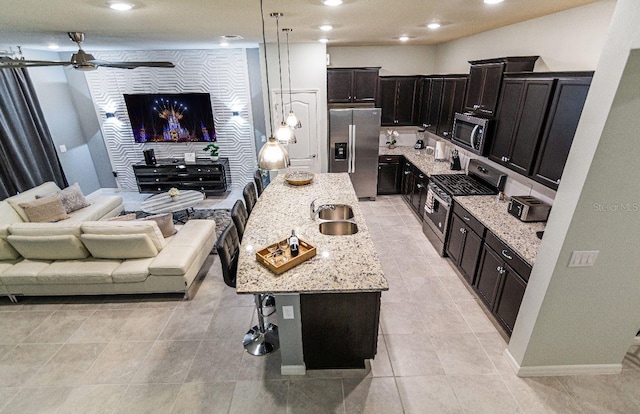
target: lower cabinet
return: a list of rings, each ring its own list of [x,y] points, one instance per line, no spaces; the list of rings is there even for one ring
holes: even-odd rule
[[[426,201],[427,192],[428,186],[428,179],[427,175],[422,172],[416,167],[414,166],[413,174],[414,174],[412,195],[411,198],[411,206],[414,212],[421,218],[423,217],[422,209]]]
[[[405,160],[402,164],[401,171],[401,193],[404,199],[409,203],[411,203],[411,198],[413,189],[414,181],[413,166],[410,162]]]
[[[477,274],[473,287],[507,333],[511,335],[527,285],[531,270],[531,266],[513,252],[492,233],[488,231],[485,239]]]
[[[401,172],[403,157],[401,156],[393,155],[391,156],[379,156],[378,168],[377,195],[393,194],[398,194],[401,190]]]
[[[445,247],[447,255],[451,258],[457,267],[461,272],[470,285],[473,283],[480,254],[485,231],[485,227],[463,208],[454,203],[453,208],[453,214],[449,229],[449,236]]]
[[[302,334],[304,361],[307,369],[321,369],[364,368],[366,359],[372,359],[376,356],[378,334],[381,292],[366,292],[363,293],[300,294]]]

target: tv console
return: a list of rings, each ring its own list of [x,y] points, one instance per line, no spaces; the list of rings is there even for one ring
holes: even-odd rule
[[[158,159],[155,165],[148,165],[143,162],[132,165],[140,193],[160,193],[165,192],[174,187],[183,190],[194,190],[202,192],[207,196],[225,194],[230,184],[230,171],[228,158],[219,158],[218,162],[204,159],[196,159],[196,163],[185,164],[183,159]]]

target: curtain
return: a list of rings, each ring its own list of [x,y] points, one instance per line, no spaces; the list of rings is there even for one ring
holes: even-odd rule
[[[50,132],[46,123],[30,78],[25,68],[12,68],[10,69],[0,69],[0,200],[48,181],[53,181],[62,189],[68,185],[61,167]]]

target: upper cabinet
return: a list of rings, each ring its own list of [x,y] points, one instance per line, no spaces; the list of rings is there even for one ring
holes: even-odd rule
[[[497,125],[489,157],[490,159],[551,188],[557,189],[582,111],[593,72],[564,72],[556,73],[506,74],[502,83],[500,101],[497,113]]]
[[[509,57],[483,60],[469,61],[471,65],[466,96],[464,102],[464,110],[470,112],[487,116],[494,116],[496,109],[502,80],[504,72],[519,72],[532,71],[539,56],[527,56],[525,57]]]
[[[531,178],[554,189],[558,188],[560,180],[577,127],[588,92],[592,77],[591,72],[582,76],[562,77],[558,79],[538,153],[537,160]]]
[[[465,88],[467,81],[467,75],[437,75],[422,78],[419,92],[420,94],[420,106],[418,120],[418,125],[424,125],[427,131],[444,137],[448,137],[452,129],[453,119],[455,112],[461,112],[465,93]]]
[[[328,104],[375,103],[378,92],[379,67],[373,67],[371,68],[327,68],[327,100]]]
[[[378,104],[382,110],[381,126],[408,126],[417,124],[416,94],[419,76],[392,76],[390,77],[380,77],[380,88]]]

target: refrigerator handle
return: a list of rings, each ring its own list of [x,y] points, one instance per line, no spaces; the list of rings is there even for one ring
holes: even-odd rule
[[[347,173],[352,173],[351,169],[353,162],[353,125],[349,124],[349,141],[347,151],[350,154],[347,158]]]
[[[351,156],[352,161],[351,172],[354,173],[356,172],[356,150],[355,152],[356,146],[356,137],[357,139],[356,130],[356,126],[354,123],[352,126],[352,147]]]

